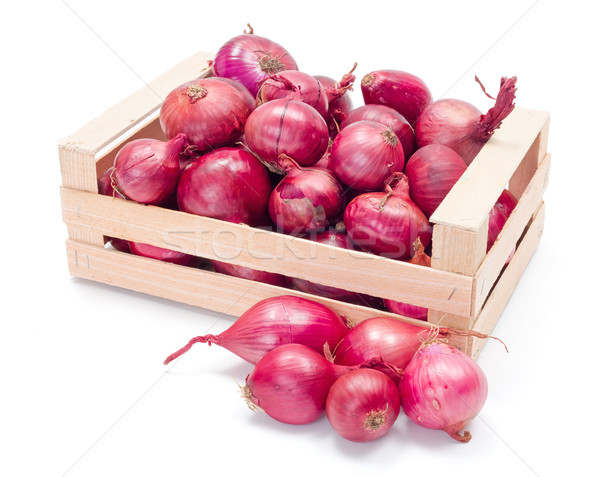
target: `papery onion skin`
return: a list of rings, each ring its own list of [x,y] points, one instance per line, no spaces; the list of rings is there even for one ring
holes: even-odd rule
[[[356,369],[338,378],[331,387],[326,400],[326,415],[332,427],[339,435],[348,440],[356,442],[370,442],[387,434],[398,417],[401,405],[399,392],[395,383],[385,374],[375,369]]]
[[[342,317],[328,307],[315,301],[289,295],[282,295],[261,300],[244,312],[229,328],[218,335],[205,335],[194,338],[183,348],[166,358],[165,365],[185,353],[196,343],[215,344],[224,348],[250,363],[255,364],[268,352],[283,344],[296,343],[306,346],[322,354],[326,342],[332,350],[350,330]]]
[[[468,167],[459,154],[449,147],[441,144],[430,144],[418,149],[407,163],[404,172],[407,175],[410,187],[410,195],[412,200],[424,213],[429,219]]]
[[[294,59],[283,46],[267,38],[249,32],[232,38],[222,45],[215,56],[212,66],[214,74],[219,77],[227,77],[238,81],[248,89],[252,96],[256,97],[261,83],[270,76],[285,70],[297,70],[298,67]]]
[[[382,124],[391,128],[401,142],[404,154],[405,162],[410,158],[417,148],[415,135],[412,127],[406,119],[399,112],[388,106],[380,104],[368,104],[356,108],[349,112],[341,125],[341,129],[359,120],[371,120]]]
[[[166,248],[158,247],[147,244],[130,241],[129,245],[131,252],[135,255],[147,257],[166,262],[182,265],[190,266],[195,264],[197,260],[197,257],[186,253],[168,249]]]
[[[266,213],[269,196],[272,188],[268,172],[260,161],[248,151],[233,147],[224,147],[210,152],[194,160],[182,173],[177,190],[177,197],[180,211],[237,223],[243,223],[253,226],[261,221]]]
[[[394,176],[398,179],[393,187],[387,186],[387,192],[372,192],[359,195],[348,204],[344,212],[344,224],[352,240],[362,249],[385,257],[402,260],[412,257],[414,241],[418,238],[426,249],[431,242],[432,228],[427,218],[419,208],[410,200],[408,182],[406,176],[400,172]]]
[[[432,100],[431,92],[425,82],[413,74],[396,70],[378,70],[366,74],[361,81],[361,89],[365,104],[383,104],[394,109],[404,116],[411,126],[414,126],[422,111]]]
[[[180,133],[185,133],[190,144],[196,146],[199,152],[205,152],[221,147],[232,145],[241,137],[248,117],[255,107],[255,98],[239,84],[227,78],[220,78],[211,77],[197,79],[185,83],[172,90],[167,96],[161,108],[159,117],[162,130],[168,139]]]
[[[400,142],[395,134],[389,127],[373,121],[361,120],[347,126],[336,136],[332,144],[330,160],[331,167],[337,177],[347,186],[357,190],[372,191],[383,189],[386,181],[393,173],[402,171],[404,167],[404,153]]]
[[[216,272],[253,281],[257,281],[262,283],[266,283],[271,285],[285,287],[287,284],[287,279],[285,276],[275,273],[260,270],[256,270],[251,268],[225,262],[216,260],[210,260]]]
[[[120,194],[134,201],[148,205],[161,205],[175,192],[180,175],[179,156],[188,143],[185,134],[178,134],[167,142],[148,138],[133,140],[125,144],[116,155],[114,162],[114,168],[111,177],[113,187],[117,189]]]
[[[245,138],[248,147],[264,161],[271,164],[278,164],[278,159],[282,154],[291,157],[300,165],[305,167],[314,165],[323,155],[327,149],[329,141],[327,126],[322,116],[312,107],[298,100],[290,99],[276,99],[262,104],[255,109],[246,121]]]
[[[111,178],[114,170],[114,166],[106,170],[98,179],[98,190],[99,194],[118,198],[127,200],[119,191],[114,189]],[[127,253],[130,253],[129,241],[113,237],[106,237],[110,243],[116,250]]]
[[[467,355],[445,343],[435,342],[431,344],[426,344],[416,352],[414,357],[406,367],[398,385],[404,413],[416,424],[426,428],[444,430],[453,438],[461,442],[468,442],[472,435],[467,431],[460,435],[460,430],[480,412],[487,397],[488,387],[485,375],[477,363]]]

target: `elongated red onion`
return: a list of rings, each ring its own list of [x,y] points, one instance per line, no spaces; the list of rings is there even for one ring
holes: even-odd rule
[[[341,125],[341,129],[360,120],[371,120],[382,124],[391,128],[401,142],[405,158],[405,162],[410,158],[417,148],[415,135],[412,127],[402,115],[391,107],[381,104],[368,104],[354,109],[348,113]]]
[[[337,177],[348,186],[356,190],[369,191],[383,189],[385,182],[393,173],[402,171],[404,167],[404,154],[401,143],[390,127],[373,121],[361,120],[345,127],[335,138],[332,144],[330,159],[332,169]]]
[[[275,273],[255,269],[225,262],[214,260],[210,260],[216,272],[236,277],[283,287],[287,285],[287,280],[285,276]]]
[[[166,248],[158,247],[147,244],[130,241],[129,244],[130,249],[133,254],[150,258],[166,262],[189,266],[193,265],[197,262],[197,257],[183,252],[172,250]]]
[[[381,359],[371,360],[358,366],[342,366],[333,363],[316,351],[302,344],[292,343],[279,346],[265,354],[246,378],[245,385],[242,389],[242,394],[251,409],[259,409],[280,422],[299,425],[315,421],[325,413],[327,396],[332,385],[338,378],[354,369],[362,367],[376,367],[384,365]]]
[[[444,430],[453,438],[461,442],[468,442],[471,438],[470,431],[464,431],[461,435],[459,431],[480,412],[486,400],[488,388],[487,380],[481,368],[472,358],[458,350],[442,342],[435,342],[421,347],[405,369],[398,385],[404,413],[416,424],[426,428]]]
[[[176,189],[180,175],[179,156],[183,149],[187,146],[186,134],[178,134],[169,141],[163,141],[152,139],[139,139],[128,142],[118,152],[114,161],[114,169],[111,177],[113,187],[124,196],[136,202],[151,205],[160,205],[170,197]]]
[[[317,231],[325,229],[339,218],[344,209],[343,189],[338,180],[326,169],[301,167],[289,157],[280,157],[279,162],[280,166],[286,171],[286,175],[273,190],[270,196],[268,208],[271,219],[281,231],[287,234],[304,234],[311,231]]]
[[[111,178],[114,170],[114,166],[106,170],[98,179],[98,190],[99,194],[113,197],[117,197],[121,199],[126,199],[120,192],[113,187]],[[107,241],[117,250],[123,252],[128,253],[130,252],[129,241],[113,237],[107,237]]]
[[[241,137],[248,117],[255,107],[255,100],[253,96],[236,82],[227,78],[216,78],[212,77],[198,79],[184,83],[173,90],[168,94],[160,110],[160,126],[168,139],[180,133],[185,133],[190,144],[195,145],[200,153],[221,147],[232,145]]]
[[[348,440],[356,442],[368,442],[379,438],[388,433],[398,416],[401,404],[399,392],[397,386],[386,374],[374,369],[365,368],[353,370],[337,379],[330,388],[326,402],[326,415],[332,427],[339,435]]]
[[[386,184],[386,192],[372,192],[359,195],[347,205],[344,214],[344,224],[348,233],[354,242],[362,249],[385,257],[403,260],[410,258],[413,252],[413,245],[418,237],[426,249],[431,241],[432,229],[427,218],[419,208],[410,200],[408,181],[404,173],[396,173],[390,183]]]
[[[423,80],[413,74],[396,70],[378,70],[366,74],[361,81],[361,89],[365,104],[384,104],[394,109],[404,116],[411,126],[414,126],[422,111],[432,100],[431,92]]]
[[[298,70],[297,64],[287,50],[277,43],[267,38],[253,34],[253,28],[248,25],[250,29],[249,33],[242,34],[232,38],[220,47],[212,63],[212,68],[215,76],[231,78],[238,81],[248,89],[252,96],[256,97],[259,88],[263,81],[274,74],[287,70]]]
[[[459,154],[447,146],[440,144],[430,144],[418,149],[406,165],[404,172],[408,178],[410,186],[410,195],[412,200],[423,212],[428,218],[432,215],[468,167]]]
[[[230,351],[246,361],[255,364],[268,352],[281,345],[291,343],[302,344],[322,354],[326,342],[332,350],[349,331],[347,324],[340,316],[328,307],[315,301],[289,295],[283,295],[261,300],[243,313],[229,328],[218,335],[209,335],[195,337],[184,347],[167,357],[164,364],[168,363],[185,353],[196,343],[216,344]]]
[[[271,164],[278,164],[279,157],[283,154],[293,158],[300,166],[312,166],[321,158],[327,149],[329,140],[327,126],[322,116],[312,107],[298,100],[290,99],[277,99],[262,104],[253,111],[246,124],[245,139],[248,147],[264,161]]]
[[[328,112],[326,121],[328,125],[330,137],[335,137],[340,130],[340,126],[347,115],[353,108],[353,103],[349,93],[353,88],[355,77],[353,73],[357,66],[356,62],[352,69],[342,77],[338,83],[333,78],[322,75],[315,75],[315,77],[322,85],[325,89],[328,100]]]
[[[297,99],[315,108],[324,119],[327,120],[328,108],[328,99],[324,88],[321,84],[315,77],[300,71],[288,70],[271,76],[263,82],[257,95],[257,101],[259,104],[276,99],[286,99],[290,98]]]
[[[417,143],[419,147],[434,143],[443,144],[455,150],[467,164],[471,163],[483,146],[514,108],[514,103],[517,77],[506,78],[502,77],[500,84],[500,89],[494,106],[485,114],[468,102],[457,99],[443,99],[435,101],[425,108],[415,125]]]
[[[182,211],[232,222],[254,225],[261,221],[266,213],[269,195],[272,187],[268,173],[264,166],[254,155],[243,149],[232,147],[224,147],[208,153],[194,160],[182,173],[177,190],[178,204]]]

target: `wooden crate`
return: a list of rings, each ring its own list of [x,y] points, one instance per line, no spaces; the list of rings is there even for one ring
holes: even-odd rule
[[[175,86],[199,76],[212,55],[200,51],[108,110],[59,143],[59,154],[62,177],[61,197],[64,221],[68,230],[67,251],[69,272],[73,275],[237,316],[261,299],[282,294],[291,294],[312,298],[357,321],[373,316],[388,316],[424,325],[436,324],[487,333],[491,332],[539,243],[544,223],[543,194],[548,182],[550,157],[547,153],[549,113],[519,108],[515,109],[485,146],[431,218],[433,229],[432,268],[427,268],[359,252],[350,251],[282,234],[104,196],[98,194],[97,178],[112,165],[117,152],[125,142],[142,137],[164,138],[157,117],[162,100]],[[304,279],[379,297],[393,299],[429,308],[428,323],[358,305],[348,304],[287,289],[219,274],[208,270],[177,265],[119,252],[105,246],[107,236],[135,241]],[[493,248],[486,254],[488,214],[503,189],[507,185],[519,201]],[[486,341],[471,337],[455,338],[452,344],[476,358]],[[516,251],[508,266],[503,265],[516,246]]]

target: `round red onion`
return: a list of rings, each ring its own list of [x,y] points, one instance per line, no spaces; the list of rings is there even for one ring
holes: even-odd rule
[[[281,231],[287,234],[302,234],[312,231],[324,230],[328,226],[339,218],[344,208],[343,190],[341,184],[328,170],[319,168],[305,168],[301,167],[289,157],[281,157],[279,161],[281,166],[287,174],[274,189],[270,195],[268,208],[271,219]]]
[[[332,427],[339,435],[348,440],[356,442],[367,442],[380,438],[389,431],[399,415],[401,405],[399,392],[395,383],[383,373],[377,370],[364,368],[353,370],[337,379],[330,388],[326,402],[326,415]]]
[[[207,335],[195,337],[183,348],[167,357],[164,363],[167,364],[186,352],[196,343],[205,343],[221,346],[245,360],[254,364],[270,351],[283,344],[299,343],[323,354],[325,342],[333,350],[350,329],[340,316],[328,307],[317,302],[303,298],[289,295],[283,295],[261,300],[244,312],[229,328],[218,335]]]
[[[267,171],[260,161],[248,151],[232,147],[224,147],[208,153],[194,160],[181,174],[177,194],[179,207],[182,211],[232,222],[254,225],[263,219],[271,190],[271,182]]]
[[[410,195],[412,200],[428,218],[436,210],[452,188],[468,167],[459,154],[452,149],[441,144],[431,144],[418,149],[407,163],[404,172],[407,176],[410,186]]]
[[[346,127],[336,136],[332,144],[330,162],[335,175],[345,184],[353,189],[365,191],[383,189],[386,180],[394,173],[403,171],[404,166],[404,156],[402,145],[390,127],[373,121],[361,120]]]
[[[389,127],[396,134],[402,145],[405,161],[410,158],[417,148],[415,135],[412,127],[402,115],[392,108],[388,106],[380,104],[368,104],[354,109],[348,113],[341,125],[341,129],[351,124],[361,120],[368,120],[377,122]]]
[[[121,199],[127,199],[120,192],[113,187],[112,180],[112,175],[114,170],[114,166],[106,170],[98,179],[98,190],[99,194],[113,197],[117,197]],[[130,252],[129,241],[113,237],[107,237],[108,242],[117,250],[123,252],[128,253]]]
[[[263,81],[272,75],[287,70],[298,70],[297,64],[287,50],[277,43],[267,38],[255,35],[251,27],[249,32],[230,39],[218,50],[212,65],[215,76],[231,78],[238,81],[248,89],[252,96],[256,97],[259,88]]]
[[[432,228],[427,218],[423,213],[411,200],[409,194],[408,180],[403,173],[396,173],[392,182],[393,186],[386,184],[386,192],[372,192],[359,195],[347,205],[344,214],[344,224],[352,240],[362,249],[386,257],[402,260],[410,258],[413,251],[413,245],[418,237],[425,248],[429,246],[432,234]]]
[[[192,266],[197,260],[196,256],[160,247],[158,247],[147,244],[130,241],[129,245],[131,252],[136,255],[151,258],[161,261],[184,265]]]
[[[514,103],[516,88],[516,77],[502,78],[499,93],[494,106],[485,114],[468,102],[456,99],[442,99],[429,104],[422,113],[415,126],[416,139],[419,147],[434,143],[443,144],[453,149],[460,155],[467,165],[471,163],[483,146],[514,108]]]
[[[278,274],[260,270],[256,270],[251,268],[225,262],[214,260],[210,260],[216,272],[240,278],[269,284],[277,286],[285,287],[287,283],[287,280],[285,276]]]
[[[173,194],[176,189],[180,175],[179,157],[181,152],[187,145],[186,135],[179,134],[166,142],[153,139],[141,139],[130,141],[121,148],[114,159],[114,170],[111,177],[113,187],[117,189],[120,194],[136,202],[152,205],[161,205]]]
[[[279,155],[284,154],[292,158],[301,166],[310,166],[315,164],[327,150],[329,139],[326,123],[321,115],[312,107],[300,101],[291,99],[277,99],[261,104],[250,116],[246,124],[245,137],[248,147],[264,161],[271,164],[278,164]]]
[[[487,397],[487,380],[482,370],[472,358],[458,350],[442,342],[435,342],[424,346],[419,349],[406,367],[399,384],[399,390],[404,412],[415,424],[426,428],[444,430],[453,438],[461,442],[468,442],[472,435],[467,431],[460,435],[460,430],[480,412]]]
[[[365,104],[384,104],[394,109],[404,116],[411,126],[414,126],[422,111],[432,100],[431,92],[425,83],[415,75],[405,72],[394,70],[379,70],[366,74],[361,81],[361,89]]]
[[[197,79],[183,84],[171,91],[165,100],[160,111],[160,124],[167,138],[171,138],[179,133],[185,133],[190,144],[196,146],[199,152],[205,152],[219,147],[231,145],[241,137],[248,117],[255,107],[255,100],[253,96],[236,82],[226,78],[212,78]]]

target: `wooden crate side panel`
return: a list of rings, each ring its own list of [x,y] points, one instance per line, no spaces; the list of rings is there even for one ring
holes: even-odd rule
[[[369,254],[351,251],[299,238],[181,212],[143,205],[110,197],[63,189],[63,219],[69,225],[87,228],[98,233],[172,249],[204,257],[309,280],[370,295],[393,299],[455,314],[468,314],[470,310],[473,278],[387,259]]]

